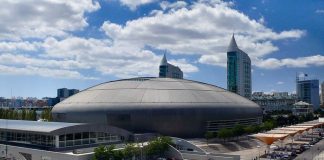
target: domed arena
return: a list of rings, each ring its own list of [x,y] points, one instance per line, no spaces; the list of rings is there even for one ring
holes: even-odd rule
[[[54,120],[64,122],[95,123],[100,123],[107,124],[128,130],[134,133],[158,133],[164,135],[182,137],[202,137],[207,131],[216,132],[221,128],[228,128],[232,127],[236,124],[249,125],[262,123],[262,110],[257,104],[241,96],[216,86],[196,81],[181,79],[144,77],[140,78],[125,79],[103,83],[87,89],[66,99],[54,106],[52,111]]]

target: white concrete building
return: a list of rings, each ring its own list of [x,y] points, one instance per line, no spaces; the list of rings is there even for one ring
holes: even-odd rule
[[[41,122],[33,121],[11,120],[0,119],[0,157],[5,158],[24,160],[88,160],[92,159],[93,153],[93,149],[99,145],[119,144],[131,137],[131,133],[125,130],[115,127],[107,125],[97,124],[71,123],[55,122]]]

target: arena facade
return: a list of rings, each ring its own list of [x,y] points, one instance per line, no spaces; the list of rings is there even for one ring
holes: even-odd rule
[[[106,124],[124,129],[134,133],[158,133],[164,135],[180,137],[202,137],[207,131],[216,132],[221,128],[231,128],[236,124],[249,125],[262,123],[262,110],[257,104],[241,96],[216,86],[196,81],[181,79],[142,77],[106,82],[84,90],[70,97],[56,105],[52,111],[54,120],[61,122],[86,123],[97,123]]]

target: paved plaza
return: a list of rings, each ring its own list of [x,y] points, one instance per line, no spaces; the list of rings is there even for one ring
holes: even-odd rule
[[[266,145],[256,139],[251,139],[243,140],[235,142],[217,143],[210,143],[207,145],[206,141],[202,139],[194,139],[196,140],[191,140],[189,141],[193,143],[207,152],[216,154],[219,153],[224,153],[232,155],[240,155],[241,159],[244,160],[251,160],[257,157],[260,155],[264,154],[264,153],[266,149]]]

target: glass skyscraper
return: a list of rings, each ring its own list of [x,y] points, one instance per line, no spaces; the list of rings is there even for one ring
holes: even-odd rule
[[[307,79],[301,80],[297,79],[297,97],[299,101],[303,101],[313,105],[314,109],[314,110],[318,109],[320,105],[319,92],[319,80],[305,80]]]
[[[251,98],[251,61],[248,55],[243,51],[239,49],[236,43],[234,35],[233,35],[230,43],[227,50],[227,89],[232,92],[236,93],[249,99]]]
[[[179,67],[173,65],[168,63],[166,57],[165,53],[161,61],[159,68],[159,77],[162,78],[172,78],[183,79],[183,73]]]

